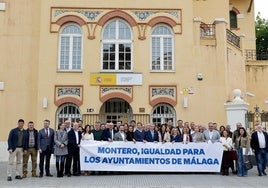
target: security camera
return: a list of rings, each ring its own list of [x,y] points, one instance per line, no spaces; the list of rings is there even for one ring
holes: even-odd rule
[[[202,79],[203,81],[203,74],[202,73],[198,73],[197,76],[197,80],[201,81]]]
[[[245,95],[250,97],[254,97],[255,95],[255,94],[248,92],[246,92]]]

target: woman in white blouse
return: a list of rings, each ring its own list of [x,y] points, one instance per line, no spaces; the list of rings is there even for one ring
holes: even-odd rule
[[[83,141],[94,140],[94,136],[92,132],[91,131],[91,126],[87,124],[84,129],[84,130],[82,134],[82,139]],[[88,171],[86,171],[84,172],[86,176],[90,175],[90,172]]]
[[[231,158],[227,155],[230,155],[230,151],[229,153],[228,151],[232,150],[232,140],[228,135],[228,133],[225,129],[222,133],[222,137],[220,139],[221,144],[222,142],[223,148],[223,152],[224,150],[223,154],[221,170],[222,175],[227,175],[228,177],[229,173],[229,167],[231,166],[232,160],[228,159]]]
[[[169,127],[166,127],[162,142],[165,143],[166,142],[170,142],[171,138],[170,129]]]
[[[84,130],[82,134],[82,140],[94,140],[94,136],[92,132],[91,133],[91,129],[90,125],[86,125]]]

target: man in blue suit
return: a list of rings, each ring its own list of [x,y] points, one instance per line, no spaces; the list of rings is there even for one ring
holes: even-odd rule
[[[179,133],[179,131],[177,127],[172,129],[173,132],[171,136],[171,142],[173,143],[178,142],[182,142],[182,137]]]
[[[137,123],[137,128],[134,132],[134,137],[133,141],[136,142],[146,142],[145,137],[145,131],[143,130],[142,123],[140,122]]]
[[[22,171],[22,162],[23,152],[26,152],[26,132],[23,128],[24,124],[24,120],[23,119],[19,119],[17,128],[12,129],[9,134],[8,140],[8,144],[9,158],[7,172],[7,181],[12,181],[12,176],[11,178],[12,172],[12,170],[14,162],[15,156],[16,158],[16,174],[15,179],[19,179],[20,180],[22,179],[21,175]]]
[[[145,140],[148,142],[159,142],[159,139],[158,132],[153,129],[155,129],[155,125],[152,123],[150,124],[149,125],[149,130],[145,132]]]
[[[103,129],[103,136],[102,140],[105,141],[113,141],[114,139],[115,133],[116,133],[118,132],[114,130],[114,125],[111,121],[109,124],[108,122],[108,129],[107,127],[104,131]]]
[[[50,173],[50,162],[51,154],[53,153],[54,143],[54,130],[51,128],[49,128],[50,122],[49,120],[44,120],[43,125],[44,123],[44,128],[39,131],[38,136],[38,148],[40,155],[40,159],[39,168],[40,172],[39,177],[43,177],[44,169],[43,171],[44,165],[44,160],[46,160],[45,168],[46,176],[50,177],[54,176]]]

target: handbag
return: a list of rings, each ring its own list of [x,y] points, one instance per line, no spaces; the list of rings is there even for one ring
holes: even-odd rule
[[[244,162],[244,168],[247,170],[249,170],[253,168],[253,165],[251,161],[249,160],[248,160]]]
[[[232,161],[233,160],[237,160],[238,158],[237,151],[233,150],[228,150],[230,151],[226,151],[227,156],[226,154],[226,160]]]

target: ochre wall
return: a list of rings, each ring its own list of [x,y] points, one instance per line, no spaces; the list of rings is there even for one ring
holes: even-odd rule
[[[0,24],[5,26],[0,28],[0,66],[0,81],[5,83],[5,90],[0,92],[0,124],[1,128],[0,141],[6,141],[10,129],[15,127],[18,119],[23,118],[26,122],[33,120],[36,124],[37,129],[41,128],[43,119],[50,119],[53,128],[55,124],[55,118],[58,107],[54,104],[55,85],[83,85],[83,103],[80,107],[81,113],[86,113],[87,108],[92,107],[98,113],[102,105],[99,99],[99,86],[90,86],[89,81],[90,73],[100,73],[101,41],[102,26],[97,25],[94,39],[89,39],[87,27],[82,25],[83,35],[83,72],[57,72],[58,58],[58,33],[51,32],[51,7],[72,8],[102,8],[114,10],[115,7],[120,10],[129,9],[182,9],[181,23],[182,33],[175,34],[175,72],[150,72],[150,34],[152,29],[148,24],[146,28],[145,39],[140,41],[137,27],[132,27],[133,37],[133,72],[143,74],[143,86],[133,86],[133,100],[130,104],[135,114],[139,114],[139,107],[145,108],[145,114],[151,114],[153,108],[149,103],[149,85],[173,85],[177,87],[177,104],[173,107],[176,111],[176,118],[203,124],[213,121],[222,124],[226,124],[226,114],[223,104],[227,101],[232,99],[231,91],[236,88],[240,88],[243,92],[246,91],[244,62],[241,49],[237,49],[226,42],[226,29],[229,24],[223,21],[216,24],[216,39],[209,45],[200,45],[199,25],[192,20],[196,17],[201,17],[204,22],[213,23],[216,18],[223,18],[228,21],[229,11],[229,4],[225,1],[216,0],[210,1],[166,0],[164,4],[162,0],[154,0],[153,5],[151,0],[125,0],[103,1],[67,0],[41,1],[30,0],[6,0],[7,11],[0,11]],[[182,95],[181,90],[190,87],[194,87],[194,94]],[[189,107],[183,108],[183,97],[188,97]],[[43,109],[42,104],[43,97],[48,99],[48,107]],[[197,80],[197,73],[202,73],[204,78],[201,82]],[[205,8],[209,4],[209,15]],[[173,30],[177,31],[180,26],[176,26]],[[215,7],[221,7],[216,11]],[[247,17],[251,23],[251,17]]]
[[[6,11],[0,11],[0,67],[0,81],[4,82],[4,91],[0,91],[0,128],[1,126],[0,140],[6,140],[10,129],[17,126],[17,122],[20,117],[27,121],[32,120],[36,122],[37,118],[37,95],[38,71],[39,43],[40,21],[40,1],[24,0],[17,1],[13,0],[6,0]]]

